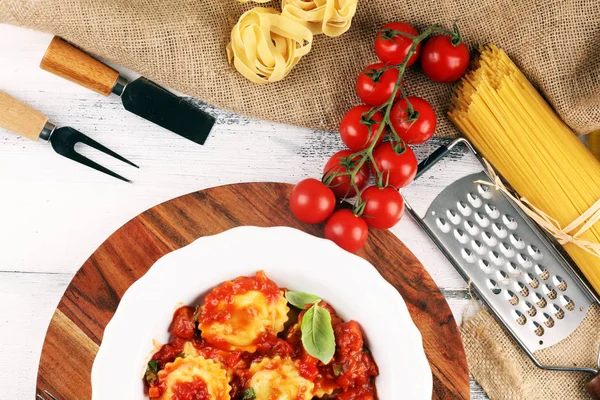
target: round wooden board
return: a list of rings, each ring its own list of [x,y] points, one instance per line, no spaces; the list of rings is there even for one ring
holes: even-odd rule
[[[150,209],[128,222],[104,242],[85,263],[72,280],[58,306],[47,331],[38,372],[37,390],[41,395],[46,390],[60,400],[83,400],[91,398],[90,374],[94,358],[102,339],[104,329],[112,317],[124,292],[162,256],[203,236],[216,234],[239,225],[295,227],[316,236],[322,236],[322,226],[312,226],[299,223],[288,210],[288,198],[292,185],[277,183],[248,183],[218,187],[193,193],[171,200]],[[389,231],[373,230],[366,245],[358,254],[372,263],[389,283],[395,286],[403,297],[415,323],[422,333],[424,348],[432,369],[434,381],[433,399],[468,399],[470,395],[468,367],[459,331],[445,298],[424,268],[410,251]]]

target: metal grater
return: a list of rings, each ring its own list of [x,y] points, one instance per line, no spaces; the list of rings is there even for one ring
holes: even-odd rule
[[[418,223],[427,233],[464,278],[471,283],[479,296],[538,367],[546,369],[585,372],[597,375],[600,368],[589,368],[550,366],[543,365],[535,359],[533,352],[554,345],[569,336],[582,322],[591,304],[598,303],[598,299],[575,272],[544,233],[505,195],[492,187],[476,183],[477,180],[492,181],[487,173],[483,170],[454,181],[439,194],[430,205],[425,216],[421,218],[407,202],[406,207]],[[481,158],[469,142],[462,138],[456,140],[449,145],[440,147],[419,165],[417,178],[446,155],[458,144],[463,143],[482,162]]]

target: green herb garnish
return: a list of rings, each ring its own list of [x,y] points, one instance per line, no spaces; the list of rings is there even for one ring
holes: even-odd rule
[[[180,357],[183,358],[187,357],[187,354],[184,352],[182,352],[178,354],[175,356],[175,360],[176,359]]]
[[[158,362],[157,360],[153,360],[149,362],[148,363],[147,368],[145,374],[145,378],[148,384],[151,384],[157,380],[158,378],[157,374],[159,369]]]
[[[331,314],[324,308],[315,304],[307,310],[302,318],[301,328],[302,334],[302,342],[304,347],[308,354],[318,359],[326,365],[332,360],[336,346],[334,333],[331,320]]]
[[[242,398],[241,400],[254,400],[256,399],[256,395],[254,389],[252,388],[248,388],[250,389],[246,389],[243,393]]]
[[[314,295],[302,292],[287,291],[285,296],[289,303],[296,307],[296,308],[303,309],[310,304],[315,304],[321,301],[319,297]]]

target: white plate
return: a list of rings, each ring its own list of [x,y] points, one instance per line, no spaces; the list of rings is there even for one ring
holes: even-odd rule
[[[113,318],[105,329],[103,340],[92,368],[93,400],[110,400],[118,399],[145,400],[142,379],[149,358],[154,350],[153,339],[165,344],[169,339],[168,329],[174,310],[182,304],[195,304],[214,286],[242,275],[249,276],[261,269],[281,287],[316,294],[331,304],[343,320],[354,319],[360,323],[380,372],[376,384],[380,400],[409,399],[413,400],[432,399],[432,374],[422,346],[421,336],[413,322],[402,298],[395,288],[385,281],[372,265],[365,260],[342,250],[330,241],[318,238],[291,228],[281,227],[271,228],[239,227],[214,236],[203,237],[183,248],[166,255],[157,261],[146,274],[131,286],[124,295]]]

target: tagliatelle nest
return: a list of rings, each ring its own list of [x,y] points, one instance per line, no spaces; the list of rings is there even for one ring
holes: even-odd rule
[[[318,34],[322,33],[330,37],[338,36],[346,32],[351,26],[352,19],[356,13],[358,0],[282,0],[282,15],[287,16],[304,24],[311,30],[313,34]]]
[[[300,59],[310,51],[313,39],[313,35],[307,27],[300,23],[282,15],[276,9],[257,7],[243,14],[231,32],[231,41],[227,47],[228,59],[242,75],[251,81],[260,84],[278,81],[286,77]]]

